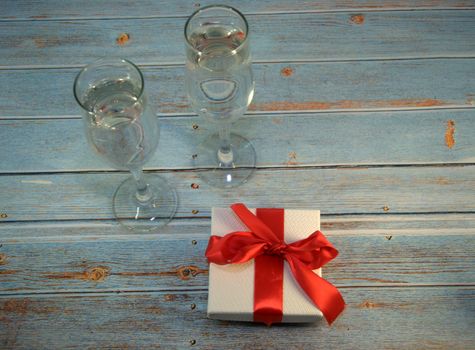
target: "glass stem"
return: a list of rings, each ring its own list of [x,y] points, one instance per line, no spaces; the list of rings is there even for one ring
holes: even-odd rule
[[[145,204],[149,202],[152,198],[153,195],[151,190],[147,183],[144,181],[142,168],[138,168],[130,169],[130,171],[135,179],[136,185],[136,190],[135,199],[141,204]]]
[[[225,123],[220,127],[219,131],[220,147],[217,154],[219,162],[221,166],[232,166],[234,159],[231,144],[231,136],[230,132],[231,126],[229,123]]]

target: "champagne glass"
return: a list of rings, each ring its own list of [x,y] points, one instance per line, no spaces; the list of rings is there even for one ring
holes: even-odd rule
[[[208,183],[217,187],[234,187],[246,181],[255,169],[256,159],[255,151],[251,143],[243,137],[230,132],[231,124],[244,114],[252,100],[254,92],[254,86],[249,47],[249,30],[247,20],[239,11],[231,7],[222,5],[213,5],[202,8],[190,16],[185,26],[186,56],[186,90],[194,110],[199,115],[217,126],[219,132],[208,137],[199,145],[193,156],[194,167],[202,169],[212,167],[213,171],[199,172],[200,176]]]
[[[150,174],[143,175],[142,167],[151,157],[158,146],[159,128],[156,115],[147,100],[142,72],[132,62],[118,58],[103,58],[85,67],[77,76],[74,83],[74,96],[83,110],[83,118],[87,139],[95,152],[116,168],[129,170],[133,176],[121,183],[113,196],[113,212],[120,223],[133,230],[151,230],[169,222],[176,213],[177,203],[176,191],[170,187],[162,177]]]

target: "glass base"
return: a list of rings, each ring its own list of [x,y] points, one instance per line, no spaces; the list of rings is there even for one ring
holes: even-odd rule
[[[248,180],[255,170],[256,162],[256,156],[255,151],[251,143],[242,136],[234,134],[230,134],[231,147],[230,152],[224,154],[220,151],[221,141],[218,134],[214,134],[205,139],[198,147],[193,157],[193,166],[199,169],[214,168],[208,171],[201,171],[197,173],[203,181],[214,187],[223,188],[229,188],[238,186],[244,183]]]
[[[178,203],[176,191],[168,185],[165,179],[159,176],[151,174],[143,174],[143,181],[147,184],[150,195],[149,199],[142,202],[137,199],[136,194],[136,182],[132,176],[120,184],[115,193],[113,199],[113,209],[116,219],[123,225],[129,229],[135,231],[152,231],[159,227],[166,225],[175,215]]]

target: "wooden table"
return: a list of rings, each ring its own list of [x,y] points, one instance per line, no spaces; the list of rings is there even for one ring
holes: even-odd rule
[[[184,59],[183,27],[188,15],[209,1],[70,1],[2,0],[0,16],[0,348],[5,349],[189,349],[290,349],[475,348],[475,2],[469,0],[251,1],[225,1],[244,11],[250,21],[256,88],[255,99],[247,115],[234,128],[254,142],[259,166],[252,180],[235,190],[219,190],[205,185],[191,166],[192,146],[213,129],[192,113],[183,89]],[[272,326],[214,321],[206,318],[208,269],[204,254],[210,229],[210,207],[225,206],[238,201],[253,207],[319,208],[322,212],[322,229],[340,251],[340,256],[325,268],[325,277],[340,288],[349,306],[331,328],[324,323],[295,326]],[[72,94],[73,79],[81,67],[99,56],[121,56],[137,62],[144,71],[151,99],[158,104],[161,136],[159,150],[145,169],[165,176],[178,190],[180,201],[177,217],[164,231],[148,234],[129,234],[112,220],[111,200],[114,189],[127,174],[110,168],[92,154],[86,143],[78,108]]]

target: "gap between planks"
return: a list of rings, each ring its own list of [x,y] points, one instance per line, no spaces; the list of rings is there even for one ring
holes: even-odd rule
[[[198,239],[209,239],[209,233],[188,233],[184,234],[174,233],[168,233],[161,236],[142,234],[132,234],[108,233],[101,235],[96,234],[92,235],[82,234],[78,233],[73,235],[65,236],[60,235],[56,236],[28,236],[20,237],[16,236],[12,238],[0,235],[0,244],[4,245],[32,243],[37,244],[85,242],[100,242],[134,241],[173,240],[181,239],[185,240]],[[415,236],[475,236],[475,228],[459,228],[455,229],[434,230],[432,229],[393,229],[353,230],[324,230],[326,236],[331,237],[369,237],[373,236],[388,237]]]
[[[419,107],[404,107],[361,109],[350,108],[346,109],[318,110],[294,110],[272,111],[247,111],[244,118],[255,117],[263,115],[282,116],[290,114],[296,115],[317,114],[344,114],[373,113],[396,112],[419,111],[456,110],[470,110],[475,109],[475,106],[461,105],[447,105],[443,106]],[[83,118],[79,115],[73,115],[41,116],[41,115],[33,117],[29,115],[27,116],[0,116],[0,121],[21,120],[29,121],[50,120],[73,120]],[[172,118],[200,118],[196,114],[184,112],[182,113],[176,112],[170,113],[161,112],[155,116],[162,118],[174,117]]]
[[[315,59],[309,60],[309,59],[261,60],[253,60],[252,64],[293,64],[291,63],[306,64],[343,63],[360,62],[399,61],[426,60],[474,59],[475,55],[459,54],[455,53],[449,56],[445,55],[441,56],[436,55],[432,56],[413,56],[383,57],[349,58],[342,58]],[[86,66],[87,64],[76,65],[0,65],[0,70],[39,70],[68,69],[80,69]],[[140,62],[135,64],[140,68],[153,68],[184,67],[186,63],[173,61],[165,62]]]
[[[207,288],[197,287],[190,287],[183,288],[163,289],[146,289],[134,290],[124,289],[122,290],[96,289],[92,291],[83,290],[77,291],[49,291],[33,292],[9,293],[0,293],[0,299],[3,299],[15,297],[33,297],[37,298],[48,297],[63,297],[68,296],[72,297],[91,296],[112,296],[121,295],[125,296],[129,295],[152,294],[160,295],[165,294],[200,294],[209,292]],[[340,289],[366,289],[370,290],[381,289],[394,289],[405,290],[415,288],[459,288],[471,290],[475,287],[475,283],[470,283],[466,284],[405,284],[374,286],[369,285],[349,286],[335,284],[336,287]]]
[[[0,235],[0,244],[48,243],[57,242],[66,243],[80,241],[101,241],[178,240],[204,240],[208,239],[210,232],[210,218],[195,218],[175,218],[161,233],[132,233],[127,231],[112,220],[77,220],[6,222],[0,224],[2,231]],[[434,214],[426,215],[416,214],[412,215],[402,214],[385,214],[358,216],[352,215],[338,216],[321,214],[321,230],[329,237],[346,237],[359,236],[363,237],[378,236],[388,238],[404,236],[444,236],[475,235],[475,214]],[[35,233],[30,235],[18,234],[18,231],[25,232],[30,230]],[[345,227],[346,224],[354,224],[350,227],[342,229],[338,225]],[[364,228],[351,228],[356,225],[367,226]],[[446,227],[438,227],[440,222],[444,223]]]
[[[330,9],[302,10],[268,11],[259,11],[255,12],[249,11],[243,11],[244,16],[262,16],[304,14],[316,14],[339,13],[347,13],[351,14],[387,12],[412,12],[445,11],[458,11],[462,10],[469,11],[475,10],[475,6],[447,7],[437,7],[437,8],[426,6],[428,7],[405,7],[401,8],[395,7],[380,8],[362,7],[357,9],[353,8]],[[35,17],[13,18],[6,18],[0,19],[0,22],[34,22],[39,21],[43,22],[66,21],[82,21],[105,20],[138,20],[161,19],[171,18],[184,19],[188,18],[194,11],[194,9],[187,14],[154,15],[142,16],[106,16],[102,17],[86,16],[78,16],[74,17],[63,16],[43,18]]]
[[[325,170],[330,169],[353,170],[391,168],[445,168],[468,167],[475,166],[475,163],[470,162],[464,163],[457,162],[451,163],[446,162],[440,163],[433,162],[431,163],[376,163],[367,164],[363,163],[359,164],[303,164],[296,166],[268,165],[255,167],[256,171],[265,170],[288,171],[311,170]],[[58,171],[42,171],[18,172],[0,172],[0,177],[11,176],[30,176],[34,175],[41,176],[55,175],[90,174],[128,174],[128,171],[103,168],[102,170],[93,169],[77,170],[69,169]],[[170,168],[148,168],[146,167],[142,170],[146,173],[173,173],[180,172],[185,173],[204,172],[212,170],[214,168],[196,168],[192,167]],[[30,180],[33,181],[45,181],[43,180]]]

